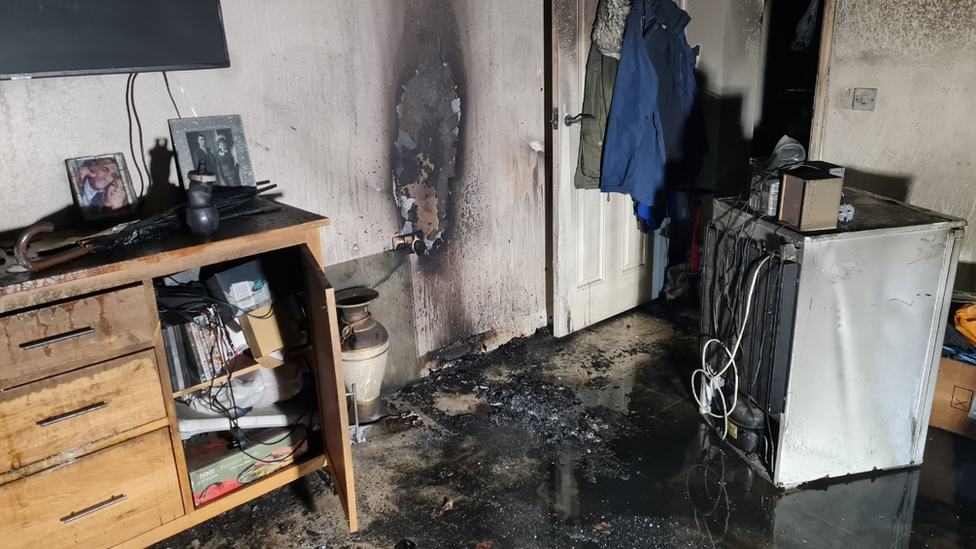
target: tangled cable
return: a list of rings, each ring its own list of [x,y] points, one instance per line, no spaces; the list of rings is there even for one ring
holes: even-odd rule
[[[765,255],[753,269],[752,276],[745,302],[740,328],[731,351],[720,339],[713,338],[706,341],[702,348],[701,361],[701,367],[693,372],[691,378],[692,394],[701,411],[711,417],[723,419],[723,430],[722,439],[726,439],[728,432],[728,417],[737,404],[739,379],[737,365],[735,359],[742,341],[749,317],[753,295],[761,268],[771,259],[773,255]],[[722,414],[717,414],[711,411],[710,407],[704,404],[705,394],[700,394],[695,384],[696,378],[699,374],[703,377],[704,383],[700,390],[704,393],[707,388],[711,393],[718,392],[722,408]],[[708,365],[707,358],[708,349],[714,344],[718,344],[724,352],[728,360],[722,368],[716,372]],[[727,405],[726,398],[721,389],[725,384],[725,374],[731,368],[734,380],[732,403]]]

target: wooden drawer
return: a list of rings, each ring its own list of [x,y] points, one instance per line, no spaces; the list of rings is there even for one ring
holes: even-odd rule
[[[0,421],[5,435],[0,440],[0,473],[23,466],[94,441],[135,428],[166,416],[166,410],[153,351],[145,351],[43,380],[0,393]]]
[[[0,538],[6,549],[81,547],[88,549],[110,547],[178,518],[183,512],[173,452],[168,429],[163,429],[89,455],[69,464],[42,472],[0,487]]]
[[[40,379],[151,346],[157,322],[151,313],[146,289],[141,286],[127,288],[0,316],[0,390]]]

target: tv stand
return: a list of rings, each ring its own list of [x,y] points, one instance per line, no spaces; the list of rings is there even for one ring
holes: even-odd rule
[[[92,255],[37,273],[0,274],[0,421],[7,436],[0,437],[0,456],[10,457],[0,463],[0,538],[9,549],[39,547],[144,548],[304,476],[327,467],[352,531],[358,528],[347,409],[334,292],[323,272],[320,230],[330,220],[283,204],[280,211],[222,222],[218,234],[199,238],[185,232],[99,255]],[[310,325],[309,344],[299,350],[312,373],[322,427],[321,442],[291,465],[195,508],[174,405],[174,399],[152,281],[189,269],[265,255],[284,256],[298,266],[305,296]]]

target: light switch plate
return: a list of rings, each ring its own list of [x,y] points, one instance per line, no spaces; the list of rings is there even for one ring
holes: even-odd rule
[[[866,111],[875,111],[878,92],[878,88],[855,88],[853,98],[853,110]]]

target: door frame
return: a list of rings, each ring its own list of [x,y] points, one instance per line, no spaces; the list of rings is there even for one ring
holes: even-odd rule
[[[553,113],[553,105],[555,104],[554,83],[556,79],[553,55],[556,45],[556,35],[553,28],[553,0],[544,0],[544,96],[544,116],[546,120],[546,129],[544,143],[545,148],[544,159],[546,168],[544,172],[545,234],[546,268],[546,301],[547,325],[552,327],[554,318],[554,297],[555,293],[554,274],[555,264],[554,257],[554,151],[557,141],[552,125],[558,123],[558,115]]]
[[[828,94],[831,58],[833,43],[836,8],[838,0],[825,0],[823,19],[818,72],[814,99],[813,114],[808,156],[812,160],[822,160],[823,141],[826,135],[826,112],[829,99]]]

